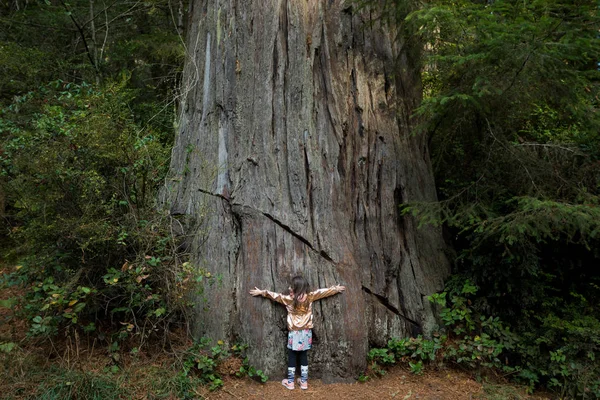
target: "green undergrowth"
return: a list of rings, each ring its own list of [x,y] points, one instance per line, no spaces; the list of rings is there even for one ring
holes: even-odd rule
[[[0,142],[0,194],[5,200],[4,217],[0,219],[0,238],[7,243],[0,255],[14,266],[0,277],[0,287],[18,288],[25,294],[0,305],[15,310],[15,317],[28,322],[28,336],[50,339],[59,335],[94,334],[100,341],[107,337],[116,344],[135,337],[141,343],[168,330],[173,326],[184,324],[193,296],[198,296],[211,276],[202,266],[191,264],[180,246],[185,237],[173,234],[173,227],[182,224],[168,213],[168,205],[158,203],[157,196],[168,168],[172,131],[164,126],[170,116],[163,113],[153,114],[139,97],[139,91],[130,87],[130,76],[124,74],[117,79],[97,85],[56,80],[13,99],[11,103],[0,107],[0,130],[4,134]]]
[[[0,360],[2,367],[2,376],[0,380],[0,385],[3,399],[43,399],[47,400],[54,399],[101,399],[110,400],[130,397],[130,391],[123,386],[124,376],[113,374],[107,371],[94,371],[88,370],[84,371],[59,365],[59,363],[51,364],[24,350],[16,348],[10,354],[4,353],[0,354]]]
[[[412,373],[422,374],[425,368],[456,367],[476,372],[480,376],[491,375],[526,385],[528,393],[541,386],[557,393],[562,398],[600,398],[600,367],[596,361],[596,356],[600,350],[600,342],[597,335],[600,330],[598,321],[574,310],[567,320],[554,315],[539,316],[545,328],[544,333],[516,333],[498,317],[488,316],[476,310],[471,299],[477,294],[477,287],[467,280],[459,290],[450,290],[430,296],[429,300],[441,308],[440,315],[443,325],[432,337],[400,338],[389,340],[385,348],[372,348],[368,353],[369,371],[358,379],[365,382],[372,375],[385,375],[387,367],[401,363],[407,365]]]
[[[248,358],[243,356],[248,346],[244,344],[234,344],[229,348],[223,341],[218,340],[215,346],[210,346],[211,339],[203,338],[186,351],[187,355],[184,360],[182,374],[185,376],[196,376],[204,384],[209,385],[210,391],[215,390],[223,386],[223,374],[232,374],[239,378],[247,376],[264,383],[268,380],[268,376],[261,370],[257,370],[249,364]],[[226,362],[233,359],[240,361],[229,365],[229,368],[219,368]]]
[[[198,390],[201,385],[200,379],[183,376],[181,372],[171,367],[164,366],[146,365],[130,368],[125,368],[116,372],[112,372],[108,369],[97,371],[84,370],[55,365],[48,368],[37,367],[33,364],[28,364],[22,376],[4,377],[2,399],[9,399],[91,399],[106,400],[131,398],[144,392],[149,398],[164,398],[193,399],[198,398]]]
[[[144,395],[148,398],[194,399],[201,398],[208,392],[218,390],[223,386],[225,377],[250,378],[263,383],[269,378],[261,371],[250,366],[245,355],[248,346],[241,344],[228,345],[219,340],[213,347],[209,339],[203,338],[191,346],[168,353],[163,349],[146,349],[145,354],[135,351],[98,355],[92,365],[88,356],[76,357],[61,356],[54,361],[49,361],[42,357],[41,352],[15,345],[8,350],[0,351],[0,386],[3,399],[121,399]]]
[[[175,131],[176,104],[184,58],[183,27],[174,23],[172,3],[162,0],[137,3],[113,2],[107,8],[80,0],[66,2],[20,1],[0,2],[0,127],[0,257],[12,266],[0,278],[0,287],[23,294],[0,302],[0,318],[24,320],[28,337],[53,341],[60,337],[88,337],[111,346],[110,355],[116,355],[125,342],[138,341],[134,348],[185,324],[192,298],[197,299],[210,274],[203,265],[192,265],[182,245],[184,218],[169,215],[168,192],[158,201],[169,166]],[[0,337],[0,349],[7,349],[15,344]],[[181,13],[187,6],[187,0],[178,3]],[[92,23],[100,18],[107,23],[101,27]],[[35,24],[35,30],[25,28]]]
[[[121,388],[117,381],[116,383],[111,375],[86,372],[64,369],[54,368],[49,374],[43,377],[34,396],[28,397],[43,400],[66,399],[71,398],[97,400],[105,400],[118,399],[128,395],[127,391]]]
[[[527,395],[522,388],[509,384],[500,384],[496,383],[484,382],[482,386],[482,392],[479,394],[473,397],[474,399],[489,400],[504,400],[508,399],[513,400],[518,400],[531,398],[531,396]]]

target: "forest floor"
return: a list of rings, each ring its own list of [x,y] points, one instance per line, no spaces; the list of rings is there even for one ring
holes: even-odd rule
[[[100,399],[111,398],[144,400],[157,399],[205,399],[209,400],[260,399],[330,399],[334,400],[357,399],[403,399],[438,400],[479,399],[500,400],[551,399],[551,395],[538,393],[527,395],[525,388],[506,383],[494,383],[485,380],[479,381],[471,374],[454,370],[428,370],[418,376],[410,373],[407,368],[397,366],[389,370],[383,377],[370,379],[366,382],[324,384],[320,379],[309,379],[309,390],[289,390],[282,386],[279,380],[260,383],[249,378],[223,377],[224,386],[211,392],[206,385],[195,385],[184,397],[176,387],[174,378],[177,373],[172,354],[138,355],[135,360],[129,357],[120,364],[121,368],[115,373],[106,372],[111,362],[105,354],[92,355],[81,348],[79,358],[73,353],[59,358],[48,359],[44,348],[38,347],[18,354],[19,359],[10,361],[0,354],[0,364],[5,364],[0,379],[0,399]],[[120,393],[117,397],[102,395],[110,390]],[[90,381],[92,386],[96,385],[97,389],[89,389]],[[110,379],[116,386],[111,390]],[[71,384],[73,389],[65,390]]]
[[[109,352],[106,343],[100,344],[87,338],[71,337],[58,337],[50,341],[26,339],[26,322],[14,318],[11,310],[0,307],[0,343],[13,342],[18,345],[8,353],[0,352],[0,399],[88,399],[165,399],[174,400],[179,398],[224,400],[229,399],[332,399],[336,400],[353,399],[411,399],[430,400],[479,399],[501,400],[508,399],[552,399],[551,395],[542,393],[527,395],[525,389],[498,379],[477,379],[475,374],[451,369],[434,370],[427,367],[422,375],[415,375],[402,365],[389,369],[383,377],[370,378],[365,382],[326,384],[318,379],[309,379],[309,390],[287,390],[274,375],[273,380],[263,384],[248,378],[236,378],[233,373],[241,364],[241,360],[231,359],[231,366],[226,365],[219,370],[224,382],[223,387],[212,392],[205,385],[186,385],[181,383],[181,371],[182,359],[191,342],[183,332],[173,332],[169,337],[168,351],[163,343],[148,344],[137,354],[123,351],[117,361]],[[0,289],[0,300],[18,296],[18,289]]]
[[[551,399],[548,395],[537,394],[533,396],[527,395],[524,389],[510,384],[497,384],[479,382],[470,375],[465,373],[451,370],[433,371],[427,371],[422,375],[418,376],[410,373],[407,369],[398,366],[388,371],[386,375],[380,378],[375,378],[363,383],[348,383],[324,384],[319,380],[309,380],[309,390],[301,390],[297,387],[293,390],[288,390],[278,382],[270,382],[263,384],[249,380],[228,380],[220,391],[205,393],[205,399],[212,399],[329,399],[342,400],[349,399],[399,399],[403,400],[412,399],[430,400],[497,399]]]

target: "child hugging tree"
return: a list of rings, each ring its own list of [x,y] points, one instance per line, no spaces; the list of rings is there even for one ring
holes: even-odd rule
[[[320,289],[310,292],[307,280],[301,276],[295,276],[292,280],[290,290],[290,294],[286,295],[256,288],[250,291],[251,296],[262,296],[285,305],[288,313],[287,318],[287,324],[289,329],[287,346],[288,350],[288,368],[287,379],[282,380],[282,385],[289,389],[294,389],[294,383],[297,361],[299,358],[301,369],[301,376],[299,380],[300,387],[304,390],[308,388],[308,364],[307,351],[312,347],[312,332],[313,324],[312,303],[317,300],[339,293],[345,290],[344,286],[336,285],[328,288]]]

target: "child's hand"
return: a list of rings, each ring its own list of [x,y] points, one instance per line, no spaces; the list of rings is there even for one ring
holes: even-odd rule
[[[264,292],[256,287],[253,289],[248,292],[253,296],[258,296],[262,295],[262,292]]]
[[[345,286],[337,285],[336,284],[335,288],[337,291],[341,293],[342,292],[347,288]]]

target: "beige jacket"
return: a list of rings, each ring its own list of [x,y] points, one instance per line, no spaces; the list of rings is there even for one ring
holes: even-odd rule
[[[312,303],[317,300],[340,293],[339,286],[333,286],[328,288],[319,289],[309,293],[308,293],[306,301],[300,303],[297,309],[294,309],[293,304],[293,297],[289,295],[273,292],[266,290],[262,290],[261,295],[284,305],[285,305],[288,313],[287,318],[287,323],[289,331],[294,331],[313,328],[313,322]]]

